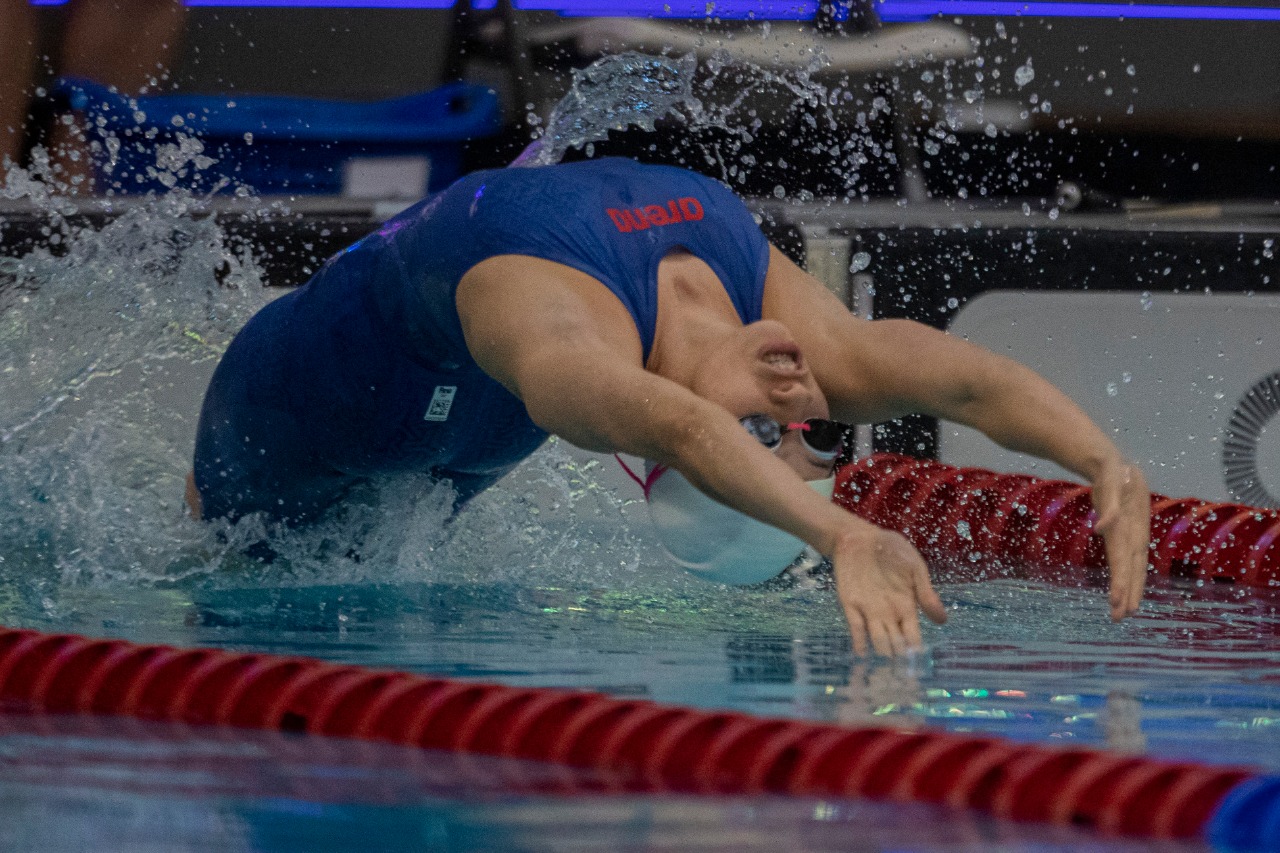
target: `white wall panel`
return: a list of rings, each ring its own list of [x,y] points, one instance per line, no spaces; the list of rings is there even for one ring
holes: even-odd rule
[[[1153,294],[1134,292],[1061,293],[993,291],[971,300],[956,316],[949,331],[1031,366],[1062,389],[1112,435],[1124,451],[1143,464],[1153,489],[1167,494],[1280,506],[1280,296]],[[1067,478],[1060,468],[1002,449],[974,430],[943,422],[940,431],[939,457],[946,462]]]

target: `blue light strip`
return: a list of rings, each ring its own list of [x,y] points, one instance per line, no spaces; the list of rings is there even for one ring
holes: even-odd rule
[[[585,0],[581,2],[570,0],[513,0],[515,8],[521,10],[550,10],[576,16],[705,18],[714,17],[737,19],[745,18],[802,20],[814,17],[818,10],[818,0]]]
[[[883,21],[917,21],[939,15],[1020,17],[1072,17],[1152,19],[1242,20],[1280,21],[1280,8],[1268,7],[1187,5],[1154,5],[1134,3],[1058,2],[1049,0],[905,0],[881,0],[876,8]]]
[[[184,0],[184,5],[188,7],[290,8],[341,8],[364,9],[391,8],[402,9],[447,9],[455,7],[455,0]],[[71,0],[30,0],[33,6],[64,6]],[[497,0],[475,0],[471,5],[475,8],[494,8]],[[567,4],[572,5],[574,0],[563,0]]]
[[[819,0],[684,0],[526,0],[514,0],[514,7],[521,10],[547,10],[575,16],[700,18],[718,17],[728,19],[808,19],[817,14]],[[449,9],[456,5],[455,0],[184,0],[187,7],[227,7],[256,8]],[[477,9],[496,8],[497,0],[471,0],[469,7]],[[30,0],[33,6],[64,6],[71,0]]]
[[[767,20],[772,21],[789,20],[804,21],[813,19],[817,12],[817,3],[810,5],[802,6],[795,10],[763,12],[751,9],[738,12],[716,8],[712,12],[694,15],[660,8],[648,9],[642,12],[621,12],[618,8],[578,7],[556,10],[562,17],[637,17],[659,19],[667,18],[688,20],[692,19],[745,20]]]
[[[1098,18],[1280,21],[1280,8],[1259,6],[1161,5],[1139,2],[1071,2],[1067,0],[878,0],[877,8],[880,19],[891,22],[926,20],[938,15],[1022,17],[1085,17]],[[556,11],[569,16],[802,20],[816,16],[819,0],[721,0],[711,3],[700,0],[514,0],[515,9]],[[407,9],[446,9],[454,7],[456,0],[184,0],[188,7]],[[34,6],[63,6],[70,0],[29,0]],[[475,9],[495,8],[497,0],[470,0]],[[837,2],[837,20],[848,16],[848,4]]]

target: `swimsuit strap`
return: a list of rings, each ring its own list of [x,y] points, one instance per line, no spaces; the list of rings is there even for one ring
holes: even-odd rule
[[[650,491],[654,482],[667,470],[667,466],[659,464],[649,471],[648,475],[643,480],[621,457],[621,456],[615,453],[615,458],[623,469],[642,489],[643,494],[646,500],[648,500]]]

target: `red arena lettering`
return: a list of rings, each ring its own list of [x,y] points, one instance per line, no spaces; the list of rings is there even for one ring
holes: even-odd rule
[[[625,221],[630,225],[631,229],[638,230],[644,230],[650,227],[650,223],[641,210],[637,208],[635,211],[628,210],[624,210],[622,214]]]
[[[651,205],[644,208],[644,215],[654,226],[661,226],[670,224],[671,220],[665,208],[657,205]]]
[[[654,204],[630,209],[606,208],[606,212],[619,232],[626,233],[690,221],[697,221],[704,218],[704,208],[696,198],[690,197],[668,200],[661,204]]]
[[[607,208],[606,212],[609,216],[618,230],[623,233],[631,232],[633,226],[627,222],[623,216],[623,212],[615,208]]]
[[[702,219],[704,215],[703,207],[697,199],[692,197],[679,198],[679,206],[686,220],[691,221],[697,221]]]

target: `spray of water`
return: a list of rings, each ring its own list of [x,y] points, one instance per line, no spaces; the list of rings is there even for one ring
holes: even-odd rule
[[[714,176],[731,186],[744,184],[763,168],[783,181],[809,159],[830,164],[831,179],[841,182],[845,196],[854,196],[866,190],[860,176],[868,164],[893,158],[892,152],[866,131],[889,114],[890,104],[884,95],[865,91],[856,96],[845,80],[822,82],[829,61],[817,43],[810,49],[807,63],[781,71],[735,60],[725,49],[716,50],[700,67],[693,53],[679,57],[626,53],[603,57],[584,70],[574,71],[571,89],[552,110],[541,133],[511,165],[537,166],[560,162],[570,149],[581,149],[593,157],[595,143],[605,140],[612,131],[654,131],[663,119],[679,123],[692,143],[691,154],[676,155],[676,162]],[[785,156],[762,164],[750,148],[767,124],[799,127],[791,163]],[[779,198],[787,194],[782,182],[772,190]],[[808,190],[796,193],[802,201],[814,198]],[[857,132],[848,133],[850,118]]]
[[[198,200],[178,192],[120,214],[100,230],[70,224],[66,202],[47,193],[48,182],[20,172],[4,188],[7,198],[27,198],[46,218],[47,244],[18,259],[0,258],[0,530],[0,570],[38,578],[143,577],[162,575],[183,547],[199,545],[206,536],[184,524],[180,495],[201,391],[230,336],[268,298],[247,247],[231,244]]]
[[[675,58],[626,53],[602,58],[583,70],[575,70],[569,92],[560,100],[548,118],[546,132],[527,147],[512,165],[521,166],[543,166],[560,162],[567,151],[606,139],[610,131],[620,131],[635,128],[652,131],[659,120],[681,107],[701,109],[692,91],[697,62],[693,55]]]

